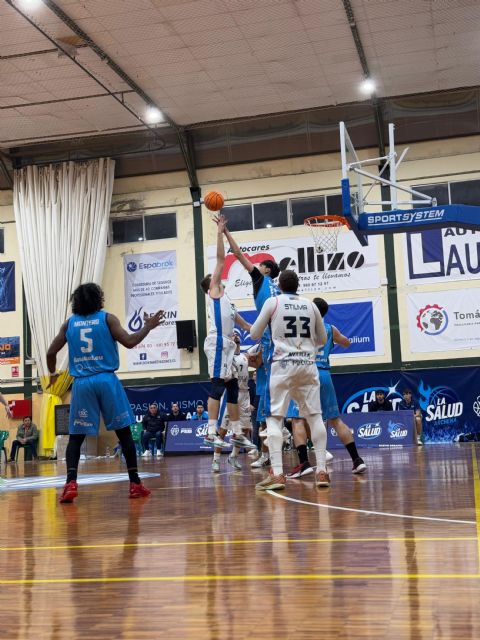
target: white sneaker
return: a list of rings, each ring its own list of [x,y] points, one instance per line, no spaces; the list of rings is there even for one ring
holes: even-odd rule
[[[255,460],[258,456],[258,451],[257,449],[253,449],[249,451],[247,455],[252,458],[255,458]]]
[[[157,450],[156,457],[158,458],[163,457],[163,452],[161,450]]]
[[[213,460],[212,463],[211,468],[213,473],[219,473],[220,471],[220,465],[218,460]]]
[[[204,438],[203,442],[207,445],[216,448],[228,447],[231,446],[216,434],[209,434]]]
[[[242,447],[246,449],[256,449],[256,445],[255,445],[243,434],[233,434],[230,439],[230,443],[238,447]]]
[[[230,455],[229,455],[227,459],[227,462],[237,471],[241,471],[242,467],[236,456]]]
[[[148,448],[147,450],[146,450],[142,453],[142,457],[144,457],[145,458],[150,456],[151,454]]]
[[[268,466],[270,462],[268,457],[267,457],[262,454],[259,458],[257,458],[259,459],[250,464],[251,468],[260,468]]]

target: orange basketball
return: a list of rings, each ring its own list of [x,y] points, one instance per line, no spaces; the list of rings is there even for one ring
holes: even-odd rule
[[[224,198],[221,193],[215,191],[211,191],[205,195],[204,199],[204,203],[207,208],[211,211],[217,211],[221,210],[224,205]]]

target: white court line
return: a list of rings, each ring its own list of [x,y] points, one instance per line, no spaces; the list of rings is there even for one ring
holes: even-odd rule
[[[268,490],[265,492],[277,498],[296,503],[312,506],[319,508],[360,513],[368,515],[375,515],[399,518],[419,520],[441,522],[461,524],[476,525],[476,521],[470,521],[451,519],[433,517],[419,516],[372,511],[330,505],[314,502],[310,502],[289,497],[274,491]]]

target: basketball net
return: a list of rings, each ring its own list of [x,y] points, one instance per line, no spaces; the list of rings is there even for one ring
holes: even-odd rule
[[[343,216],[327,215],[309,217],[304,220],[304,225],[309,228],[313,238],[315,249],[318,254],[329,252],[333,252],[337,250],[337,241],[340,230],[343,226],[349,227],[347,221]]]

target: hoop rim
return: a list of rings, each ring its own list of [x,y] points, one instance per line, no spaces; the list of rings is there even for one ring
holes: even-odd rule
[[[331,226],[331,227],[342,226],[346,226],[349,230],[350,226],[347,220],[344,216],[336,215],[318,215],[309,217],[304,220],[304,225],[312,227]]]

